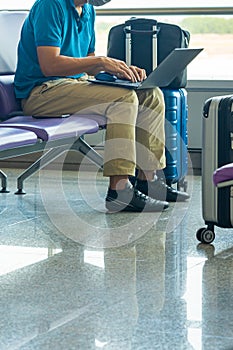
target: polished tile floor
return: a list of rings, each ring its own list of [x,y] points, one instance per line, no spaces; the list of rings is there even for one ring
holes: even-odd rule
[[[198,244],[195,231],[203,225],[201,210],[201,178],[197,176],[187,178],[191,200],[187,203],[177,203],[161,214],[133,213],[106,214],[104,207],[104,198],[108,184],[102,175],[84,171],[80,172],[45,170],[25,181],[26,196],[14,196],[16,177],[21,170],[3,169],[8,174],[10,194],[0,194],[1,228],[0,233],[0,350],[23,350],[93,350],[168,350],[233,350],[233,230],[216,229],[216,240],[209,246]]]

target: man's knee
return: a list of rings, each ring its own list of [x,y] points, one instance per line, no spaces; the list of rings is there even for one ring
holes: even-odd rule
[[[156,88],[152,89],[138,90],[137,92],[140,105],[148,108],[151,109],[159,108],[164,109],[165,104],[164,103],[164,99],[162,91],[158,88]]]
[[[138,96],[135,91],[135,90],[128,89],[124,89],[124,93],[122,95],[118,100],[118,101],[128,103],[134,104],[138,106],[139,104],[139,100]]]

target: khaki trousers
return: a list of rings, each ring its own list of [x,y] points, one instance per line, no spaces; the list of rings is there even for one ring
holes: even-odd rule
[[[135,167],[146,171],[161,169],[165,168],[165,162],[164,105],[163,94],[159,88],[133,91],[129,89],[104,85],[90,83],[84,79],[77,79],[61,78],[61,79],[49,81],[33,89],[30,95],[27,99],[22,100],[22,106],[23,110],[26,115],[47,116],[56,116],[64,114],[78,114],[85,115],[92,114],[106,116],[106,134],[104,158],[104,176],[123,175],[135,175]]]

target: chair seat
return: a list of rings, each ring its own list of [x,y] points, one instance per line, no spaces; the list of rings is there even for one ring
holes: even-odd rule
[[[99,128],[98,122],[94,120],[89,116],[85,118],[75,115],[65,118],[58,118],[54,117],[37,119],[30,116],[22,116],[14,117],[4,122],[0,123],[0,128],[5,128],[3,127],[25,130],[27,130],[35,133],[37,137],[44,141],[53,141],[66,138],[73,137],[79,137],[84,134],[88,133],[89,134],[97,132]]]
[[[32,145],[36,144],[38,141],[38,139],[34,132],[22,130],[10,128],[4,128],[0,129],[0,151],[5,151],[3,150],[15,148],[28,145]]]
[[[226,165],[225,165],[215,170],[213,176],[213,181],[216,187],[219,183],[223,182],[233,180],[233,163],[231,163]]]

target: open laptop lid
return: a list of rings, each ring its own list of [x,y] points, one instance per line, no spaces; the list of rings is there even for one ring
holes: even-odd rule
[[[142,82],[133,83],[128,81],[117,79],[114,81],[106,81],[94,79],[88,80],[94,83],[117,86],[135,89],[144,89],[158,87],[165,87],[169,85],[186,67],[204,48],[176,48],[152,71],[146,79]]]
[[[187,66],[204,48],[190,49],[192,48],[176,48],[164,59],[154,71],[152,71],[150,75],[144,80],[139,88],[152,88],[156,86],[165,87],[169,85]]]

